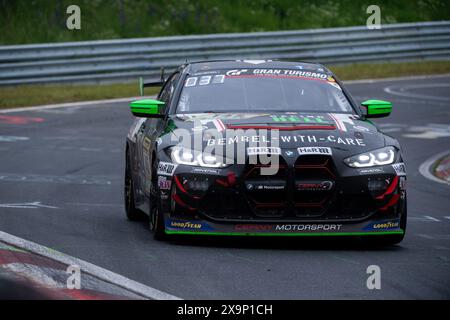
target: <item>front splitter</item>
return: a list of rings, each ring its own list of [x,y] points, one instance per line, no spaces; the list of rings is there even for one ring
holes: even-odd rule
[[[370,220],[358,223],[285,223],[287,224],[279,223],[254,223],[256,224],[248,223],[239,224],[227,223],[217,223],[201,220],[190,220],[172,219],[167,216],[165,218],[165,234],[203,235],[232,236],[358,236],[403,234],[404,230],[400,226],[400,219]]]

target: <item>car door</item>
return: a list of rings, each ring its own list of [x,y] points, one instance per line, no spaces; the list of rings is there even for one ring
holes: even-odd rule
[[[146,200],[150,195],[152,181],[153,165],[153,159],[156,141],[159,137],[160,133],[165,127],[167,122],[167,118],[150,118],[145,121],[142,127],[137,139],[140,146],[139,148],[140,152],[140,177],[141,175],[140,188],[143,191],[140,198],[139,195],[136,200],[138,207],[144,206],[142,210],[146,210],[145,206]],[[179,72],[175,72],[170,76],[161,90],[157,98],[159,100],[165,102],[165,109],[166,115],[169,110],[170,104],[172,100],[176,86],[180,76]]]

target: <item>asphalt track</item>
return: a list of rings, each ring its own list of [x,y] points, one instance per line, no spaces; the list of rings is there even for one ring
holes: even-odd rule
[[[157,242],[146,229],[146,223],[126,221],[122,201],[122,185],[124,166],[124,141],[132,119],[126,103],[120,103],[29,111],[13,113],[0,113],[0,230],[46,246],[92,263],[139,282],[185,299],[297,299],[350,298],[357,299],[450,298],[450,185],[433,181],[419,173],[419,166],[432,156],[450,150],[450,76],[424,79],[355,83],[347,85],[358,102],[370,97],[393,101],[394,110],[390,118],[377,120],[387,132],[399,139],[404,149],[408,174],[408,196],[409,222],[406,238],[400,245],[387,248],[369,248],[356,241],[330,241],[325,239],[261,238],[254,239],[216,238],[179,239],[172,242]],[[368,265],[378,265],[381,270],[381,290],[369,290],[366,286]]]

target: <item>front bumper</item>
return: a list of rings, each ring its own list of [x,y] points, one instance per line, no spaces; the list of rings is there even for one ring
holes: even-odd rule
[[[300,161],[282,162],[276,175],[262,176],[257,173],[258,166],[233,166],[223,169],[209,169],[179,165],[170,177],[165,178],[164,188],[161,192],[161,208],[164,215],[166,234],[247,235],[310,235],[315,236],[383,234],[403,234],[400,221],[406,199],[405,174],[398,171],[393,165],[364,169],[357,169],[336,165],[331,157],[303,157]]]

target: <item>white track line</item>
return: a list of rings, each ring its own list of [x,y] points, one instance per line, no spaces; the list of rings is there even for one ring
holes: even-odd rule
[[[439,78],[450,77],[450,73],[445,73],[447,74],[433,75],[413,76],[397,77],[387,78],[373,79],[351,80],[347,81],[343,81],[345,85],[346,84],[359,84],[383,82],[398,81],[409,81],[427,79]]]
[[[441,97],[437,97],[428,95],[413,93],[406,91],[402,91],[403,89],[426,88],[446,87],[450,87],[450,83],[434,83],[430,84],[417,84],[400,86],[400,85],[391,86],[384,88],[384,91],[389,94],[403,97],[416,99],[427,100],[432,100],[440,102],[449,102],[450,99]]]
[[[432,221],[439,222],[440,222],[440,220],[430,216],[423,216],[426,218]]]
[[[78,265],[82,271],[97,278],[125,289],[149,299],[162,300],[182,300],[180,298],[147,286],[105,269],[85,261],[59,252],[41,245],[35,243],[12,235],[4,232],[0,231],[0,241],[25,250],[51,259],[66,265]]]
[[[445,156],[449,154],[450,154],[450,150],[446,151],[438,154],[430,158],[420,165],[419,170],[420,173],[426,178],[433,181],[448,185],[449,183],[444,180],[440,179],[436,177],[432,174],[430,169],[433,164],[440,159]]]

